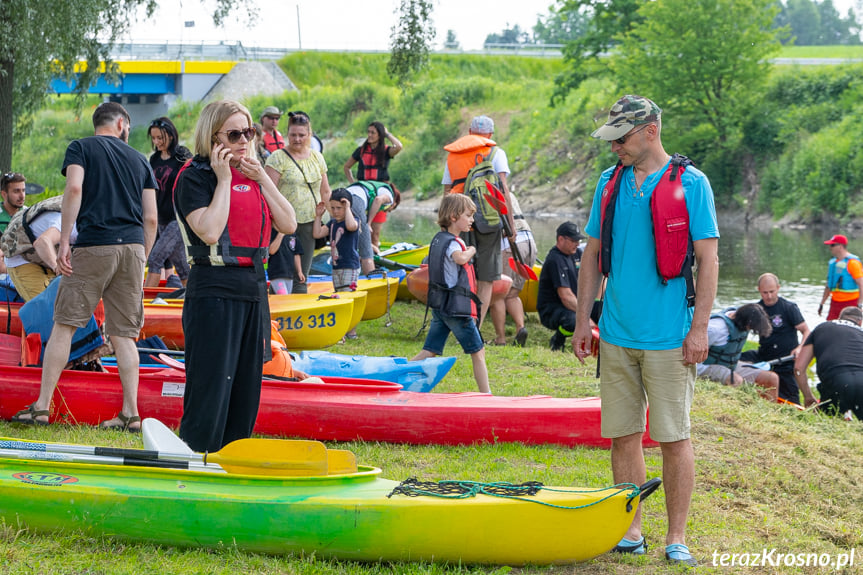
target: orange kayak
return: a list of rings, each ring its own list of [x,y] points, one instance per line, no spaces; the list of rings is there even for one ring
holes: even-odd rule
[[[408,274],[406,278],[406,282],[411,294],[424,304],[427,302],[428,286],[428,269],[425,263],[421,267]],[[500,279],[496,280],[493,284],[492,298],[503,297],[509,290],[513,281],[508,276],[502,275]]]

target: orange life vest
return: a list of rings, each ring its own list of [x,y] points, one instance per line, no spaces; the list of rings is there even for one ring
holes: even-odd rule
[[[448,152],[447,165],[452,182],[451,193],[463,193],[464,183],[469,171],[490,152],[492,147],[497,145],[493,140],[480,136],[469,134],[445,146],[444,149]]]
[[[276,376],[280,378],[294,378],[294,373],[292,367],[292,361],[284,340],[278,330],[278,323],[271,320],[271,341],[272,359],[264,364],[263,369],[263,374],[266,375]]]

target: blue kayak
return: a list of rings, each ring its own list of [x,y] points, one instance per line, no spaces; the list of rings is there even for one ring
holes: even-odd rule
[[[351,356],[331,353],[319,351],[303,351],[298,354],[291,353],[293,367],[311,375],[375,379],[402,384],[404,391],[421,392],[428,392],[434,388],[450,370],[456,361],[456,357],[436,357],[418,361],[411,361],[402,357]]]
[[[401,384],[405,391],[420,392],[430,392],[450,370],[456,361],[456,357],[436,357],[418,361],[411,361],[403,357],[387,356],[382,357],[357,355],[352,356],[319,351],[303,351],[299,353],[291,353],[293,367],[312,376],[333,377],[344,377],[362,379],[372,379]],[[115,357],[104,357],[100,359],[104,365],[116,365]],[[140,363],[140,367],[164,367],[163,364]],[[174,359],[183,360],[179,357]]]

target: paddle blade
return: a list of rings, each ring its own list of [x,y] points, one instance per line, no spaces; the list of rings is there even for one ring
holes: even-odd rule
[[[494,184],[486,179],[486,187],[489,192],[496,198],[501,202],[505,203],[505,199],[503,194],[501,190]]]
[[[345,450],[327,449],[327,475],[339,475],[356,473],[358,469],[356,457],[351,451]]]
[[[510,257],[508,263],[510,268],[523,278],[528,279],[535,281],[538,279],[533,269],[520,262],[516,262],[514,258]]]
[[[238,440],[227,445],[218,452],[206,454],[205,461],[219,464],[230,473],[240,473],[258,475],[289,476],[311,476],[327,474],[327,450],[324,444],[318,441],[300,440],[255,439],[256,438]]]
[[[505,215],[508,213],[506,203],[497,198],[487,193],[482,195],[490,205],[501,215]]]

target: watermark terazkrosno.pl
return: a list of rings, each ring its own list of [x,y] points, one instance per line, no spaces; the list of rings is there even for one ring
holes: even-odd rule
[[[855,566],[855,548],[849,551],[834,554],[824,553],[788,553],[782,552],[775,548],[770,549],[764,548],[760,552],[742,553],[724,553],[714,550],[712,557],[712,566],[725,567],[818,567],[828,569],[840,569]]]

